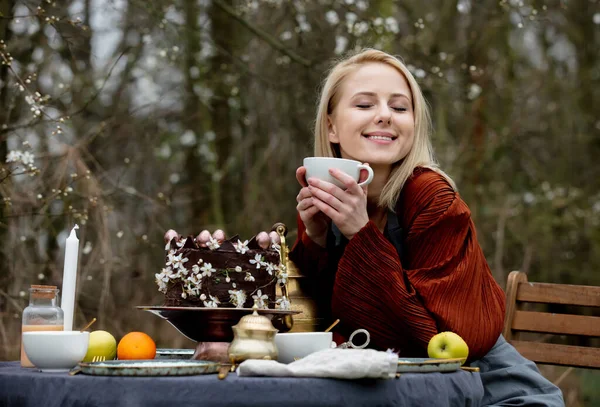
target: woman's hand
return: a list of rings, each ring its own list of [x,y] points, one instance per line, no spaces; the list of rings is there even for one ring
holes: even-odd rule
[[[323,247],[326,247],[326,240],[330,222],[330,219],[313,204],[313,196],[305,179],[306,171],[305,167],[301,166],[296,170],[296,177],[302,188],[297,197],[298,204],[296,208],[298,210],[300,217],[306,228],[306,233],[314,242]]]
[[[211,234],[208,230],[203,230],[195,239],[197,243],[200,247],[207,247],[211,238],[215,240],[220,244],[226,239],[225,234],[222,230],[219,229]],[[261,248],[266,249],[273,243],[280,244],[280,239],[278,234],[274,231],[268,233],[262,230],[256,237],[258,243]],[[164,238],[166,243],[170,242],[174,237],[177,241],[182,237],[175,231],[171,229],[165,233]]]
[[[311,196],[312,205],[319,211],[331,219],[345,237],[349,240],[368,223],[369,219],[367,211],[367,185],[361,187],[351,176],[337,169],[331,169],[330,174],[344,184],[347,189],[344,190],[331,183],[314,178],[308,179],[308,190]]]

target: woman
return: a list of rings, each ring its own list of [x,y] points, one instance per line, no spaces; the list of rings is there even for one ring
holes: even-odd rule
[[[452,331],[463,337],[469,347],[469,363],[480,368],[485,390],[484,405],[564,405],[560,390],[542,377],[533,363],[523,358],[501,336],[505,307],[505,295],[493,278],[477,239],[469,209],[460,197],[452,181],[436,164],[429,139],[430,121],[426,103],[417,83],[404,64],[391,55],[375,50],[366,50],[336,64],[325,81],[318,109],[315,130],[315,156],[347,158],[370,164],[374,171],[374,179],[368,186],[360,187],[354,179],[336,169],[330,173],[345,185],[345,189],[317,179],[305,179],[306,170],[301,166],[295,174],[302,187],[297,197],[299,236],[289,255],[303,273],[318,280],[320,304],[330,311],[330,316],[341,320],[335,340],[341,342],[355,329],[364,328],[371,333],[371,346],[382,350],[392,349],[404,356],[425,356],[428,342],[437,332]]]

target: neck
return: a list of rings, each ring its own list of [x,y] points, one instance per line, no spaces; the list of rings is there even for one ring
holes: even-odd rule
[[[368,185],[367,194],[368,206],[376,207],[382,190],[388,180],[391,170],[391,165],[370,165],[374,172],[374,176],[372,182]]]

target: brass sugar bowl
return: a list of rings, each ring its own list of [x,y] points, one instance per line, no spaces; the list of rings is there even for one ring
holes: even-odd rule
[[[234,338],[228,349],[228,357],[233,365],[240,363],[248,359],[255,359],[276,360],[278,356],[278,351],[274,340],[275,335],[278,331],[272,324],[269,318],[258,314],[256,305],[254,305],[252,314],[243,316],[240,320],[237,325],[233,326]]]

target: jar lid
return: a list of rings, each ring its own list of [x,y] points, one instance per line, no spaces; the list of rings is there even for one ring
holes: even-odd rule
[[[58,292],[57,286],[43,285],[31,285],[29,290],[32,298],[40,298],[51,299],[55,297]]]
[[[252,314],[243,316],[235,327],[241,330],[250,331],[278,331],[272,324],[270,319],[263,315],[259,315],[257,311],[258,307],[254,305]]]

